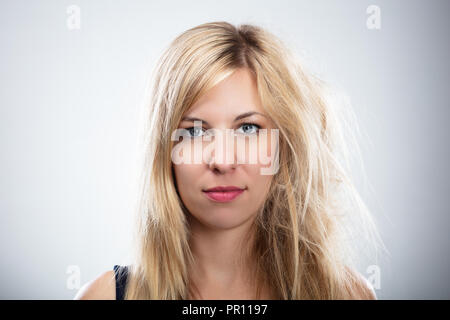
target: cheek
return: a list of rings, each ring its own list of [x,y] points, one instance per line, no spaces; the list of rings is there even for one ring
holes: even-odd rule
[[[267,168],[273,166],[276,162],[276,155],[278,151],[278,131],[275,129],[264,129],[263,132],[257,135],[249,136],[238,136],[236,139],[236,148],[238,163]]]
[[[249,190],[251,190],[251,196],[253,200],[259,206],[264,202],[271,185],[273,179],[273,175],[262,175],[260,170],[263,166],[259,165],[247,165],[247,170],[250,183],[249,184]]]
[[[194,191],[196,184],[195,185],[196,180],[200,175],[200,166],[196,165],[182,164],[177,165],[173,165],[173,169],[175,178],[175,182],[179,192],[185,194],[190,191]]]

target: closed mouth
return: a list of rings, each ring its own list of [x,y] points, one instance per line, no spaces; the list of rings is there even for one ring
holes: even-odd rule
[[[242,191],[246,189],[247,188],[242,188],[234,186],[219,186],[211,188],[202,191],[207,192],[225,192],[238,191]]]
[[[216,187],[205,190],[203,190],[203,193],[211,200],[217,202],[229,202],[233,200],[243,193],[247,188],[241,188],[232,186],[230,187]]]

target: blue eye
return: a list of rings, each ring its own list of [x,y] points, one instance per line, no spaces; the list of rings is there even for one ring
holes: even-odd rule
[[[189,127],[191,128],[187,128],[185,129],[189,132],[189,136],[192,137],[197,137],[201,135],[196,135],[196,133],[198,133],[204,128],[198,127]]]
[[[240,126],[238,130],[242,128],[242,133],[247,134],[254,134],[258,132],[261,127],[259,125],[251,123],[245,123]],[[189,127],[189,128],[184,129],[188,131],[189,137],[199,137],[203,135],[202,132],[204,129],[201,127]]]
[[[251,123],[243,123],[240,128],[243,128],[244,134],[253,134],[258,132],[261,127],[259,125]]]

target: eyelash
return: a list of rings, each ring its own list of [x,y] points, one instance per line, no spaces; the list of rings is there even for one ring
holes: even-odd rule
[[[262,127],[257,124],[253,123],[245,123],[241,124],[239,128],[246,125],[254,126],[256,127],[256,131],[255,134],[257,134],[261,128]],[[188,130],[190,132],[191,129],[199,128],[201,127],[188,127],[190,128],[185,128],[185,130]],[[191,137],[197,137],[199,136],[188,135]],[[252,134],[251,132],[250,134],[246,134],[248,135]]]

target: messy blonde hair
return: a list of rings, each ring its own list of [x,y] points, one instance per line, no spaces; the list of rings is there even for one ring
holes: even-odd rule
[[[144,129],[142,168],[136,212],[137,216],[133,262],[130,266],[125,299],[189,299],[192,285],[188,271],[194,260],[189,244],[190,230],[185,208],[177,192],[171,162],[171,133],[178,127],[181,117],[201,95],[239,68],[247,68],[254,75],[263,109],[279,130],[279,171],[274,175],[266,201],[254,224],[255,240],[251,250],[255,263],[255,278],[270,287],[277,299],[349,299],[365,297],[357,283],[361,279],[354,270],[352,257],[355,226],[373,244],[380,242],[373,219],[351,181],[346,159],[353,152],[346,144],[348,137],[343,134],[346,124],[340,118],[350,106],[340,109],[329,87],[317,77],[306,71],[299,58],[286,47],[281,40],[263,28],[248,24],[236,26],[226,22],[211,22],[187,30],[172,41],[158,62],[152,74]],[[359,219],[347,219],[352,216]]]

